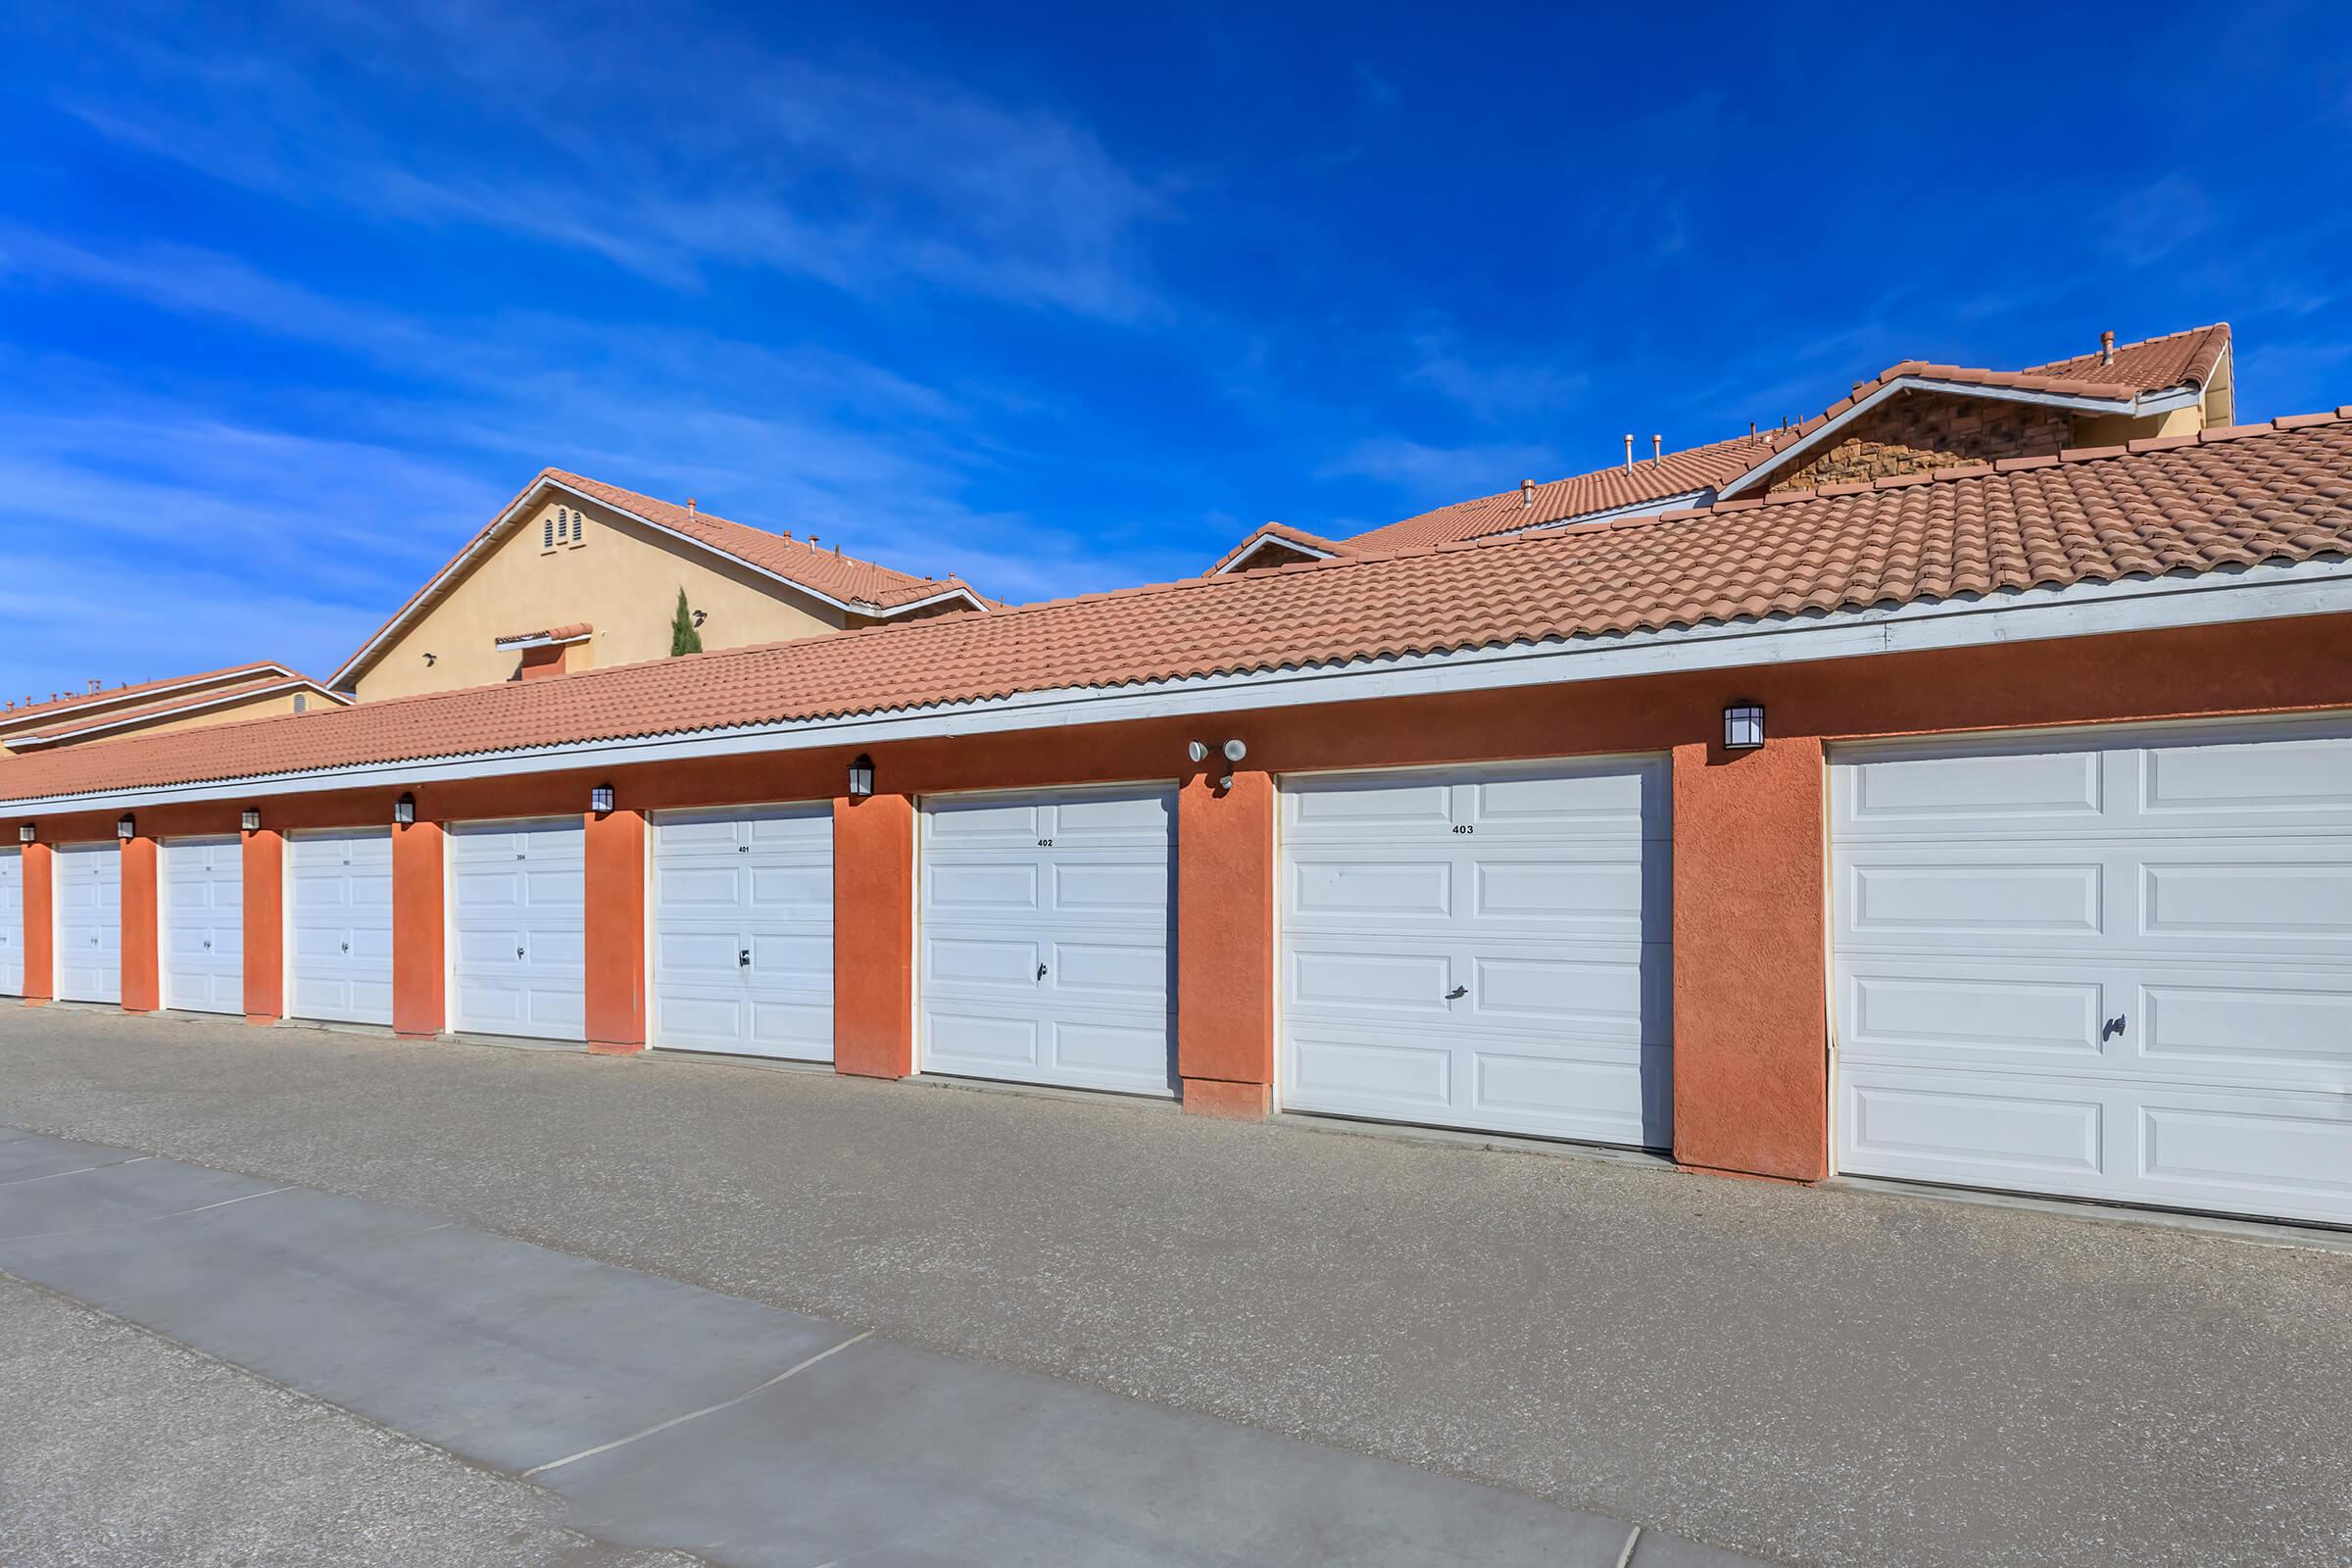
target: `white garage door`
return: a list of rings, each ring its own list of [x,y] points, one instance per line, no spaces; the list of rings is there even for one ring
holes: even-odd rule
[[[462,1031],[567,1040],[584,1040],[585,903],[585,844],[583,824],[577,817],[537,821],[456,824],[451,830],[454,1028]]]
[[[1998,737],[1942,747],[1841,749],[1833,768],[1835,986],[1839,1083],[1837,1149],[1844,1171],[2220,1211],[2352,1223],[2352,724],[2303,721]]]
[[[10,848],[0,851],[0,995],[22,996],[24,988],[24,960],[23,871],[21,851]]]
[[[654,820],[653,1041],[661,1047],[822,1061],[833,1059],[833,824],[830,805],[662,813]]]
[[[115,842],[60,845],[54,860],[58,913],[57,992],[59,1000],[113,1003],[121,1002],[121,854]]]
[[[169,1008],[238,1014],[243,1013],[243,892],[241,844],[234,838],[171,840],[162,845],[162,930],[164,1005]]]
[[[1174,1092],[1172,991],[1170,981],[1173,793],[1162,787],[942,798],[924,803],[921,873],[921,1062],[925,1071],[1167,1096]]]
[[[1622,758],[1283,779],[1281,1100],[1286,1108],[1626,1145],[1671,1144],[1670,834],[1664,760]]]
[[[288,1013],[292,1016],[319,1020],[387,1024],[392,1022],[393,878],[391,829],[374,828],[294,834],[288,840],[287,860],[290,949]]]

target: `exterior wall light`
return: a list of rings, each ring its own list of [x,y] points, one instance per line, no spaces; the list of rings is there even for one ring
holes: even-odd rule
[[[117,820],[116,829],[118,839],[126,841],[135,836],[135,821],[133,815],[125,813]]]
[[[1187,755],[1190,761],[1197,764],[1205,760],[1210,753],[1205,743],[1196,740],[1188,743]]]
[[[262,812],[257,808],[245,808],[241,814],[241,824],[243,831],[250,833],[260,831],[262,824]]]
[[[1246,758],[1248,751],[1244,742],[1238,739],[1232,739],[1223,744],[1222,754],[1228,762],[1238,762]]]
[[[393,820],[396,825],[403,826],[413,825],[416,820],[416,801],[413,794],[404,794],[395,801],[393,808]]]
[[[870,756],[861,754],[850,763],[848,773],[848,790],[851,798],[859,799],[870,797],[873,793],[874,779],[874,766]]]
[[[592,812],[600,816],[611,813],[614,808],[615,800],[613,787],[608,785],[599,785],[591,788],[590,808]]]
[[[1765,710],[1761,704],[1739,702],[1726,707],[1724,710],[1724,748],[1729,751],[1758,750],[1765,745]]]
[[[20,844],[33,844],[36,840],[36,826],[31,823],[24,823],[20,825],[18,833],[18,840]]]

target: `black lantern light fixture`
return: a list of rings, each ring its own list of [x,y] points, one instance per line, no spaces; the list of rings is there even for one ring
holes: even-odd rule
[[[262,814],[259,808],[243,808],[241,815],[241,824],[243,831],[251,833],[260,831],[262,824]]]
[[[852,799],[862,799],[872,796],[874,783],[874,765],[870,756],[861,753],[850,763],[848,773],[848,792]]]
[[[1765,743],[1765,710],[1761,704],[1742,701],[1728,705],[1724,710],[1724,728],[1723,745],[1727,751],[1743,751],[1761,749]]]
[[[602,816],[610,813],[614,809],[615,800],[614,791],[612,785],[601,785],[592,787],[591,792],[590,808],[593,813]]]
[[[119,817],[116,827],[118,840],[127,841],[135,835],[135,821],[132,814],[126,813]]]
[[[405,826],[414,825],[416,818],[416,801],[413,794],[404,794],[395,801],[393,810],[393,819],[396,825]]]

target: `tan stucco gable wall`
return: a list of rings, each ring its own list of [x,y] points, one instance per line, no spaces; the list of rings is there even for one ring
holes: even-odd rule
[[[386,648],[356,680],[357,695],[362,702],[503,682],[516,677],[521,654],[495,647],[496,638],[578,622],[594,627],[591,642],[568,653],[566,668],[606,667],[667,657],[677,591],[684,586],[691,608],[707,612],[700,634],[707,652],[789,639],[840,628],[846,615],[783,583],[694,548],[593,504],[577,505],[566,497],[544,504]],[[582,542],[546,548],[551,522],[576,512],[583,514]]]

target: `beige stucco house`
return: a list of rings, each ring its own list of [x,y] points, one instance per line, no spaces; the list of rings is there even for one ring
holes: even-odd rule
[[[347,700],[284,664],[264,661],[204,672],[106,688],[93,681],[86,691],[0,704],[0,752],[19,753],[116,740],[342,705]]]
[[[667,657],[678,597],[682,590],[706,652],[934,615],[986,611],[990,604],[957,577],[920,577],[826,549],[817,540],[755,528],[704,513],[692,499],[681,506],[553,468],[543,471],[335,672],[329,684],[366,702]]]

